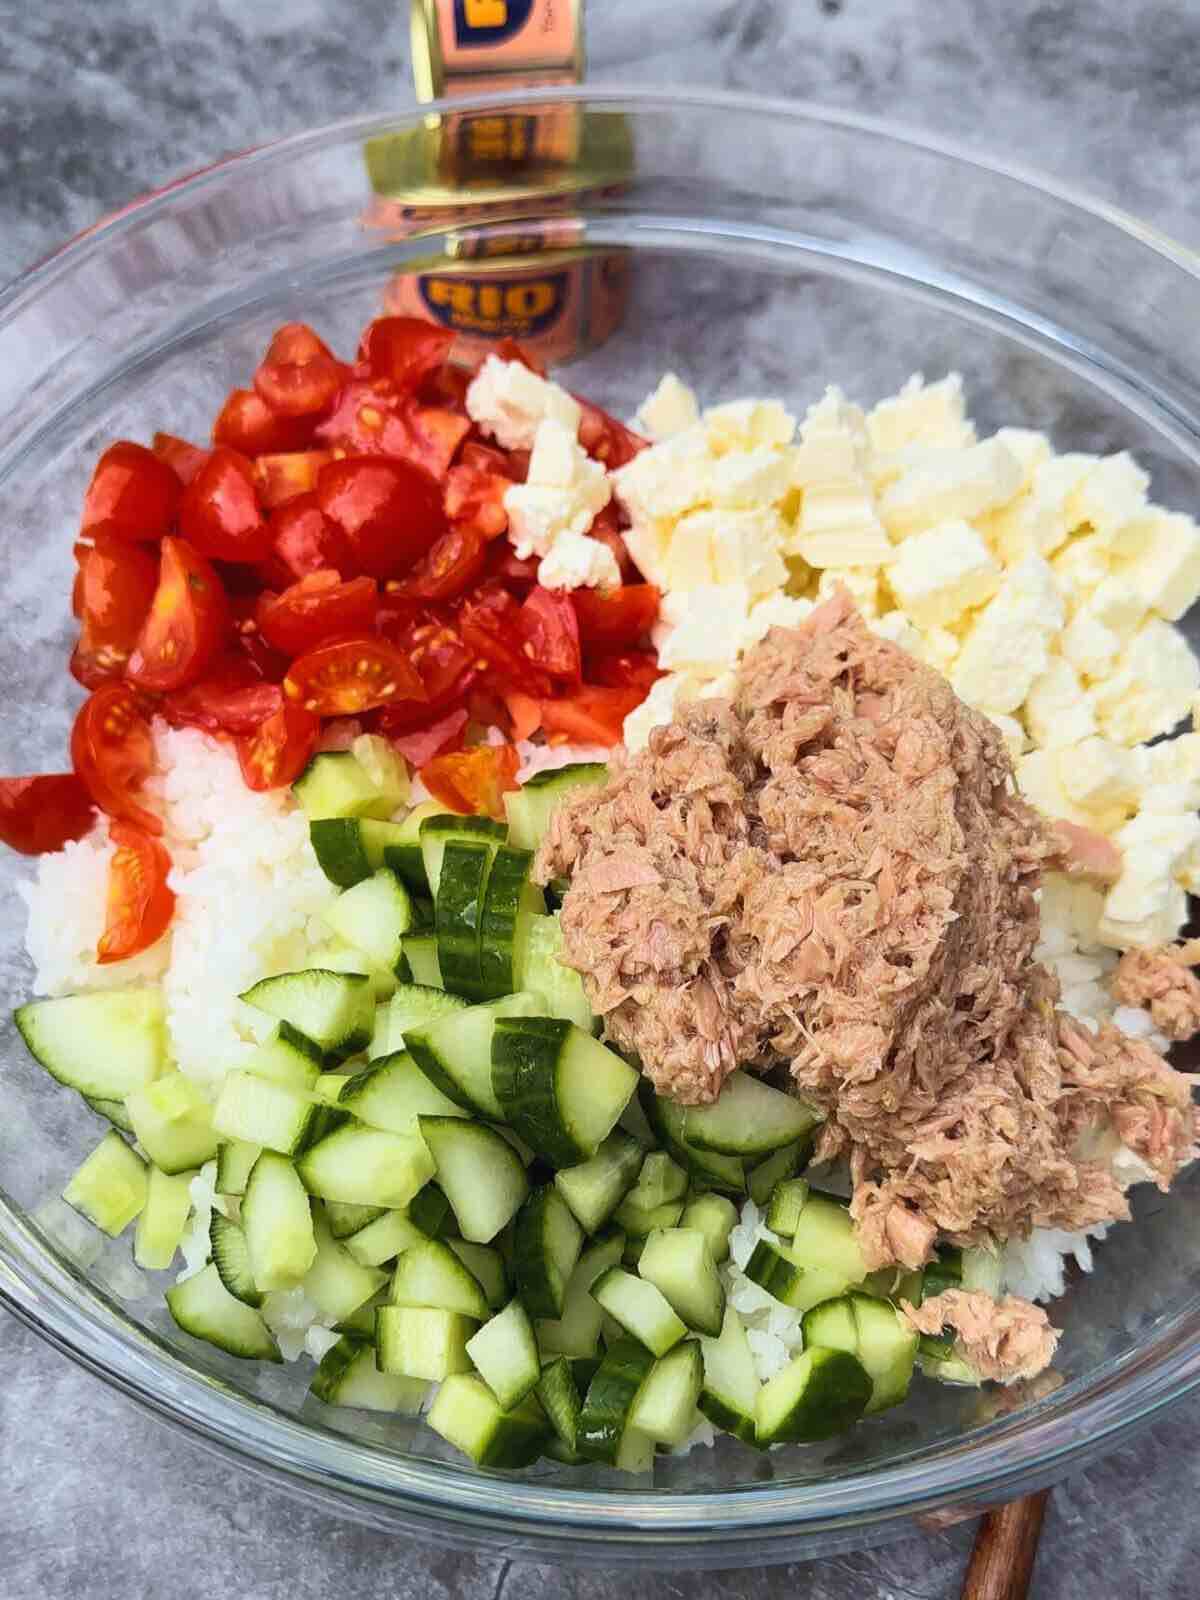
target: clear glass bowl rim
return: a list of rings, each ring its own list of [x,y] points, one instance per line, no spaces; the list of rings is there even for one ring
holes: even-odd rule
[[[681,1564],[698,1565],[720,1550],[729,1561],[781,1559],[842,1533],[865,1543],[887,1523],[913,1514],[996,1502],[1060,1477],[1200,1385],[1200,1296],[1194,1296],[1134,1351],[1073,1382],[1024,1413],[998,1419],[962,1438],[929,1446],[894,1465],[807,1484],[762,1484],[711,1491],[582,1490],[470,1471],[433,1459],[381,1455],[370,1446],[295,1419],[194,1369],[155,1336],[129,1324],[74,1270],[46,1250],[22,1215],[0,1192],[0,1303],[68,1357],[154,1412],[250,1467],[283,1476],[311,1496],[336,1498],[372,1520],[443,1532],[460,1543],[501,1540],[570,1557],[644,1563],[677,1548]],[[78,269],[129,230],[218,179],[291,161],[323,147],[396,129],[441,109],[453,112],[569,100],[612,111],[736,112],[786,124],[834,127],[902,146],[1023,185],[1127,236],[1200,283],[1200,256],[1140,219],[1036,172],[873,116],[796,101],[726,92],[584,85],[471,97],[413,110],[359,115],[257,147],[185,175],[134,201],[64,243],[0,292],[0,331],[64,273]]]

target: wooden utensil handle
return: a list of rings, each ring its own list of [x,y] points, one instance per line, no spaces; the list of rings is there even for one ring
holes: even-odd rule
[[[1026,1600],[1049,1490],[1043,1491],[1009,1503],[983,1516],[961,1593],[961,1600]]]

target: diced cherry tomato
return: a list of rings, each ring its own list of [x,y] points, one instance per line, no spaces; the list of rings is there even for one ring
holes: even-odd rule
[[[259,501],[264,508],[271,510],[315,489],[319,470],[333,458],[330,451],[309,451],[262,454],[253,461],[253,470]]]
[[[359,455],[383,455],[417,465],[441,482],[471,427],[470,419],[446,408],[420,405],[411,400],[399,400],[381,383],[357,379],[347,384],[333,413],[317,430],[320,440]]]
[[[421,385],[416,397],[423,403],[454,411],[466,415],[466,395],[474,375],[472,371],[448,360],[433,371]]]
[[[284,691],[290,702],[321,716],[352,716],[395,701],[425,701],[427,696],[421,679],[406,655],[383,639],[363,637],[323,645],[294,661],[284,681]]]
[[[79,839],[89,832],[95,820],[95,806],[85,786],[76,773],[0,778],[0,839],[11,848],[29,856],[61,850],[68,841]]]
[[[173,724],[197,726],[214,733],[251,734],[283,705],[283,691],[278,683],[269,682],[255,676],[248,663],[240,658],[231,656],[224,659],[201,681],[169,697],[163,704],[163,711]]]
[[[625,717],[645,699],[645,692],[639,688],[610,688],[586,685],[566,699],[542,700],[543,727],[548,736],[560,735],[570,742],[611,746],[621,742]]]
[[[156,835],[162,832],[161,819],[138,804],[134,796],[152,770],[154,757],[152,736],[142,697],[130,684],[108,684],[93,692],[80,708],[73,725],[70,744],[72,765],[96,805],[110,816],[130,821]]]
[[[150,552],[111,533],[103,526],[94,530],[94,545],[85,549],[80,563],[78,600],[82,631],[69,665],[73,676],[88,689],[122,676],[152,602],[158,581],[158,563]]]
[[[435,722],[414,730],[393,736],[391,741],[396,749],[413,766],[419,769],[435,756],[452,749],[458,748],[469,719],[466,708],[460,708],[449,712]]]
[[[423,468],[439,481],[444,480],[460,447],[470,431],[470,420],[444,408],[412,405],[402,409],[397,420],[401,427],[387,432],[389,451]]]
[[[378,598],[375,580],[364,577],[342,583],[334,570],[310,573],[279,595],[264,594],[259,597],[256,613],[257,624],[268,643],[288,657],[295,657],[333,637],[369,632],[374,626]]]
[[[551,680],[548,674],[532,660],[520,631],[520,608],[514,598],[504,590],[491,588],[478,591],[464,602],[457,619],[463,642],[488,664],[500,690],[514,689],[541,698],[550,692]]]
[[[109,532],[131,540],[157,541],[173,528],[180,504],[181,484],[175,472],[146,447],[123,439],[110,446],[99,459],[85,496],[81,530],[85,535],[103,524]]]
[[[463,462],[451,468],[446,479],[444,506],[447,517],[452,521],[473,529],[485,539],[496,539],[508,529],[508,515],[504,502],[505,493],[513,486],[513,480],[500,472],[482,469],[474,464]]]
[[[473,439],[468,439],[462,447],[459,458],[459,464],[486,473],[495,473],[514,481],[510,468],[508,456],[505,452],[494,446],[485,444]]]
[[[153,452],[159,459],[172,468],[182,485],[187,486],[208,457],[209,451],[174,435],[158,432],[153,439]]]
[[[486,546],[482,537],[470,528],[461,526],[452,528],[442,535],[405,580],[394,580],[389,587],[392,592],[417,601],[446,602],[457,598],[476,583],[482,574],[486,563]]]
[[[323,468],[318,478],[317,499],[321,509],[342,531],[350,548],[354,571],[383,579],[405,571],[429,549],[445,528],[440,487],[427,474],[405,462],[369,457],[337,459]]]
[[[497,579],[507,588],[521,594],[537,582],[540,561],[538,557],[518,558],[507,540],[498,540],[490,544],[486,573],[489,580]]]
[[[115,848],[109,867],[105,929],[97,945],[97,959],[100,964],[111,964],[133,956],[150,947],[167,931],[174,913],[175,897],[166,880],[171,867],[171,857],[158,840],[130,822],[117,820],[109,829]]]
[[[500,820],[504,817],[503,795],[519,787],[516,777],[520,761],[512,744],[478,746],[471,750],[436,756],[420,769],[420,777],[435,799],[457,813],[478,813]]]
[[[585,677],[589,685],[617,688],[640,688],[644,695],[657,680],[664,675],[658,664],[657,655],[653,650],[615,651],[589,652],[585,653]]]
[[[582,409],[578,440],[588,455],[602,462],[611,471],[626,464],[649,445],[649,441],[628,428],[600,408],[587,401],[575,396]]]
[[[523,650],[532,662],[555,678],[570,683],[579,683],[581,676],[581,652],[579,627],[571,597],[563,591],[552,591],[535,584],[521,607],[519,629]]]
[[[263,559],[271,549],[273,534],[258,505],[253,467],[248,459],[232,449],[218,446],[185,491],[180,511],[180,529],[183,537],[205,556],[226,561],[253,562]]]
[[[238,597],[234,607],[234,645],[236,653],[244,661],[248,677],[253,681],[264,681],[274,685],[281,684],[289,666],[290,658],[274,646],[262,635],[254,614],[258,599],[258,595]]]
[[[309,573],[322,570],[349,571],[350,548],[340,528],[324,515],[314,493],[300,496],[274,511],[269,521],[274,542],[271,561],[279,566],[286,577],[284,585]]]
[[[304,708],[285,701],[252,732],[240,737],[237,744],[240,767],[247,786],[256,790],[265,790],[288,785],[302,772],[315,750],[320,730],[320,718]]]
[[[311,416],[296,418],[279,416],[271,410],[255,390],[235,389],[230,393],[214,425],[213,444],[234,449],[247,456],[276,452],[290,452],[302,450],[311,442],[316,419]]]
[[[634,586],[644,582],[642,575],[631,557],[619,527],[617,507],[611,502],[594,519],[588,531],[589,536],[607,545],[611,551],[619,569],[622,584]]]
[[[76,568],[73,580],[71,602],[72,615],[77,619],[82,618],[83,602],[83,566],[92,547],[89,543],[77,540],[73,545],[73,556],[76,564]]]
[[[512,737],[518,742],[530,739],[541,725],[542,719],[541,706],[537,699],[512,690],[505,697],[505,703],[512,726]]]
[[[254,375],[254,387],[271,411],[282,417],[309,417],[321,415],[332,406],[349,374],[348,370],[309,327],[300,323],[284,324],[275,334],[264,358]]]
[[[209,561],[183,539],[165,538],[162,543],[159,580],[149,612],[128,665],[127,677],[141,688],[159,693],[177,690],[199,680],[224,643],[229,631],[229,606],[219,578]]]
[[[427,611],[391,629],[387,636],[404,651],[421,677],[427,697],[423,704],[408,702],[382,708],[376,715],[381,731],[390,736],[427,726],[432,718],[461,704],[478,673],[478,659],[463,641],[456,627],[442,615]]]
[[[580,634],[585,648],[611,648],[634,645],[644,637],[657,619],[660,600],[659,590],[652,585],[639,584],[606,591],[582,588],[572,591],[571,598],[578,620]]]
[[[374,320],[364,331],[359,348],[359,359],[368,366],[373,378],[390,381],[398,395],[413,394],[444,362],[454,341],[454,333],[417,318],[388,316]]]
[[[547,367],[526,348],[510,337],[504,337],[496,347],[493,353],[502,361],[516,361],[543,378],[547,375]]]

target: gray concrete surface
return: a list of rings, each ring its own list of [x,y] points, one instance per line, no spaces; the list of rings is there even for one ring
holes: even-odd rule
[[[185,1600],[487,1596],[609,1600],[634,1591],[650,1600],[746,1600],[785,1595],[824,1600],[953,1600],[973,1533],[967,1526],[805,1566],[631,1580],[429,1550],[317,1512],[210,1458],[71,1365],[10,1318],[0,1316],[0,1591],[7,1600],[114,1600],[162,1594]],[[891,116],[1072,179],[1196,244],[1200,127],[1193,111],[1200,71],[1200,12],[1193,3],[1124,5],[1114,0],[998,0],[595,0],[588,8],[592,77],[644,83],[692,83],[801,96]],[[407,6],[396,0],[43,0],[34,6],[7,1],[0,14],[0,281],[102,213],[181,172],[280,133],[409,99]],[[1055,1489],[1034,1582],[1036,1600],[1164,1599],[1193,1594],[1200,1465],[1193,1445],[1200,1401],[1179,1405],[1131,1444]]]

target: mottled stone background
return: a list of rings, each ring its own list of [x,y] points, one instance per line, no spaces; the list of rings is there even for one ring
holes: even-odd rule
[[[1071,179],[1194,243],[1200,240],[1194,197],[1200,158],[1200,7],[1076,0],[666,0],[595,0],[588,6],[591,76],[634,83],[701,84],[804,97],[890,116]],[[320,1514],[201,1452],[62,1359],[15,1321],[0,1316],[0,1591],[7,1600],[117,1600],[169,1593],[176,1600],[297,1600],[309,1596],[399,1600],[467,1596],[608,1600],[634,1591],[633,1580],[426,1550]],[[0,279],[7,279],[98,215],[177,174],[278,134],[410,98],[407,5],[394,0],[11,0],[0,6]],[[1055,1489],[1033,1587],[1037,1600],[1163,1599],[1194,1594],[1200,1468],[1194,1447],[1200,1400],[1177,1406],[1137,1440]],[[807,1566],[638,1579],[635,1590],[647,1600],[746,1600],[785,1595],[824,1600],[951,1600],[957,1593],[973,1529],[965,1527]]]

